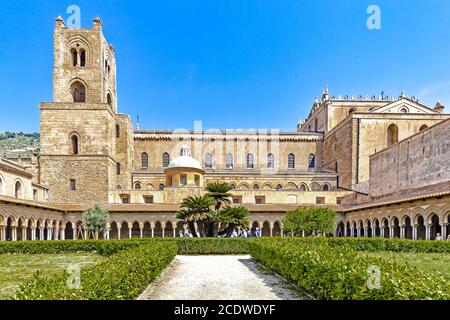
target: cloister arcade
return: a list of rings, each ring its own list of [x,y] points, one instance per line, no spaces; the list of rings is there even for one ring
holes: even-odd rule
[[[370,237],[393,238],[420,240],[435,240],[439,233],[445,240],[450,234],[450,205],[442,206],[431,206],[426,209],[420,208],[385,211],[378,212],[370,211],[362,213],[348,213],[338,220],[336,225],[335,236],[340,237]]]
[[[0,241],[24,241],[47,240],[108,239],[149,238],[168,238],[177,237],[181,231],[183,231],[188,227],[181,220],[161,220],[151,221],[147,220],[141,221],[130,221],[112,220],[109,224],[109,229],[104,232],[94,233],[82,228],[81,220],[70,221],[36,218],[32,217],[26,218],[22,216],[18,218],[14,215],[10,215],[5,218],[0,211]],[[279,220],[273,221],[266,220],[264,221],[252,221],[248,228],[254,232],[258,227],[261,231],[262,236],[267,237],[279,237],[283,236],[283,229],[282,224]]]

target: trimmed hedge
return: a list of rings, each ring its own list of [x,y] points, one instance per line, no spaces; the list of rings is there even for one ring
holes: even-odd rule
[[[358,251],[380,251],[403,252],[428,253],[450,253],[450,241],[415,240],[399,239],[371,238],[327,238],[328,243],[332,246],[340,247],[344,245]],[[312,238],[313,242],[316,239]]]
[[[250,252],[253,258],[264,265],[292,282],[318,299],[343,300],[406,300],[410,299],[425,300],[431,299],[442,300],[450,300],[450,283],[443,278],[423,272],[417,268],[407,264],[400,264],[388,261],[381,258],[376,258],[361,254],[345,245],[338,248],[330,243],[329,239],[308,239],[304,241],[297,239],[281,239],[274,241],[267,240],[257,241],[250,241],[249,246]],[[368,270],[369,266],[379,266],[381,273],[381,288],[369,290],[367,284],[369,277]]]
[[[65,272],[57,276],[45,277],[37,274],[33,280],[20,287],[16,295],[16,299],[23,300],[113,300],[133,299],[149,285],[171,262],[177,253],[177,244],[173,241],[154,241],[147,243],[141,241],[140,245],[125,251],[121,251],[113,255],[108,259],[94,266],[81,269],[81,289],[69,289],[67,285],[69,274]],[[137,242],[130,242],[131,246],[136,245]],[[117,245],[114,249],[121,248]]]
[[[249,254],[248,244],[250,239],[240,238],[177,238],[176,242],[178,246],[178,254],[187,255],[222,255],[245,254]]]
[[[236,238],[168,238],[164,239],[160,238],[143,238],[145,239],[133,238],[135,239],[106,240],[71,240],[49,241],[35,241],[13,242],[0,242],[0,254],[51,254],[64,253],[87,252],[95,252],[106,256],[147,243],[160,242],[175,242],[178,247],[178,254],[192,255],[207,254],[248,254],[248,248],[247,244],[250,239]]]

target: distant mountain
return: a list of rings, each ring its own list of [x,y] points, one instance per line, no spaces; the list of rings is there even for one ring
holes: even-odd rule
[[[0,134],[0,156],[8,158],[27,157],[31,156],[34,153],[38,153],[40,149],[40,133],[5,132]]]

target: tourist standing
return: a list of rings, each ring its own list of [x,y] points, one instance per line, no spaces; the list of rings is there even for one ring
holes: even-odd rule
[[[436,240],[443,240],[443,239],[440,233],[437,233],[436,238]]]

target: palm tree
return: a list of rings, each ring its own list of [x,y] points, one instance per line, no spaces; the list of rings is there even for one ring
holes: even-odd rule
[[[205,221],[209,221],[212,217],[211,207],[215,204],[215,200],[210,197],[206,196],[190,196],[182,200],[181,206],[181,210],[176,214],[176,218],[180,219],[187,223],[191,233],[194,237],[198,237],[197,232],[196,234],[194,223],[200,225],[205,223]]]
[[[224,235],[225,233],[227,237],[231,236],[233,230],[237,227],[248,228],[249,224],[248,216],[250,215],[248,210],[245,206],[231,207],[229,206],[220,211],[220,212],[217,216],[218,221],[219,221],[227,226],[219,232],[219,235]]]
[[[230,186],[227,182],[211,182],[213,183],[208,183],[206,190],[207,191],[206,196],[208,196],[212,198],[216,201],[215,209],[216,211],[220,210],[222,204],[230,205],[231,204],[231,200],[230,199],[233,195],[229,192],[232,190]]]

